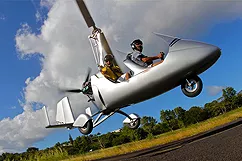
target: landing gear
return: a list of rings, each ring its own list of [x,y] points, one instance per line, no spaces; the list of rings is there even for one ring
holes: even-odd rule
[[[132,122],[128,123],[124,123],[124,125],[131,129],[137,129],[139,127],[140,123],[140,118],[138,118],[136,119],[130,121]]]
[[[181,87],[182,91],[186,96],[191,97],[195,97],[199,95],[201,93],[203,86],[201,79],[198,76],[194,75],[196,76],[192,76],[187,78],[182,82]]]
[[[128,126],[131,129],[137,129],[139,127],[140,123],[140,117],[136,114],[131,114],[129,115],[124,112],[120,110],[116,110],[116,111],[110,113],[101,119],[101,117],[105,114],[103,113],[97,113],[92,116],[92,118],[96,115],[99,114],[95,120],[91,119],[89,115],[83,114],[79,115],[78,119],[77,117],[77,121],[76,126],[74,122],[74,126],[77,127],[82,134],[87,135],[91,133],[93,129],[94,128],[100,124],[104,121],[111,116],[116,113],[122,114],[122,115],[126,116],[126,119],[123,121],[124,125]],[[84,121],[86,121],[85,125],[82,128],[80,125],[81,123],[81,126]]]
[[[91,133],[93,129],[93,124],[92,120],[88,120],[84,126],[82,127],[80,127],[78,128],[81,133],[85,135],[87,135]]]
[[[133,114],[127,115],[125,112],[125,116],[127,116],[125,120],[123,122],[124,126],[126,126],[131,129],[137,129],[139,127],[140,123],[140,118],[137,114]]]

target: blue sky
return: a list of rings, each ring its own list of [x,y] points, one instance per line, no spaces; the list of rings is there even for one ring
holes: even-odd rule
[[[4,92],[1,93],[1,98],[6,98],[2,100],[4,112],[0,112],[0,118],[9,117],[13,117],[22,111],[19,107],[18,99],[21,99],[21,92],[25,84],[26,78],[30,76],[34,77],[38,75],[40,70],[39,60],[38,57],[34,57],[29,60],[25,60],[20,58],[16,51],[15,44],[15,40],[16,31],[20,28],[21,24],[27,21],[35,27],[33,29],[37,28],[39,24],[36,24],[35,16],[35,11],[32,4],[28,1],[17,2],[15,1],[10,2],[4,1],[0,1],[0,15],[4,15],[4,20],[0,20],[0,25],[1,35],[0,42],[2,47],[0,48],[1,56],[1,60],[0,67],[2,72],[1,87]],[[25,8],[29,8],[28,12],[24,12]],[[17,108],[12,110],[10,109],[16,107]]]
[[[45,129],[45,118],[39,111],[38,104],[46,104],[53,113],[55,109],[54,104],[60,98],[55,89],[56,84],[63,86],[72,86],[76,87],[86,71],[88,65],[95,68],[91,54],[85,56],[90,50],[86,37],[90,32],[85,25],[83,19],[78,14],[78,10],[70,11],[70,7],[76,7],[70,2],[57,2],[49,0],[39,1],[0,1],[0,30],[1,76],[0,83],[2,91],[0,95],[1,99],[0,126],[2,130],[0,138],[0,152],[24,151],[28,146],[35,146],[41,149],[52,146],[57,142],[67,141],[69,132],[74,138],[81,135],[77,129],[70,130],[62,129],[54,131]],[[147,30],[178,36],[184,38],[198,40],[218,46],[222,49],[222,55],[215,65],[200,75],[204,85],[202,93],[197,98],[189,98],[183,95],[180,86],[160,96],[124,109],[128,113],[137,113],[141,116],[153,116],[159,121],[160,109],[172,109],[178,106],[188,109],[192,106],[200,106],[221,96],[219,91],[214,95],[209,94],[209,90],[230,86],[234,87],[239,92],[242,88],[241,81],[242,77],[241,70],[242,65],[241,42],[242,15],[238,6],[242,6],[242,2],[225,2],[212,3],[199,1],[195,3],[189,2],[166,1],[162,4],[156,1],[148,2],[138,2],[134,5],[133,1],[128,2],[112,1],[99,1],[95,3],[91,1],[87,3],[94,18],[106,32],[109,39],[114,48],[129,50],[130,41],[136,37],[141,37],[147,43],[146,52],[153,47],[153,40],[148,39],[149,35]],[[93,130],[93,134],[98,132],[105,133],[122,127],[123,116],[115,115]],[[85,101],[81,96],[72,96],[75,104]],[[167,7],[177,11],[164,16],[163,12],[168,13]],[[158,13],[162,15],[153,21],[144,17],[155,17]],[[140,16],[137,21],[131,18],[137,14]],[[160,10],[151,10],[153,6],[163,8]],[[107,6],[98,11],[98,6]],[[26,137],[27,132],[32,136]],[[38,12],[42,20],[38,18]],[[215,6],[221,9],[214,9]],[[12,132],[16,128],[16,133]],[[75,30],[72,34],[71,29]],[[64,63],[61,59],[65,58]],[[15,134],[17,139],[14,139]]]

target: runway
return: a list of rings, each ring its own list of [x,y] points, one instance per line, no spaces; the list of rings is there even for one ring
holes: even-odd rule
[[[169,161],[242,161],[242,119],[238,119],[238,120],[222,126],[218,127],[206,132],[199,134],[195,136],[184,139],[163,145],[140,151],[114,157],[98,160],[109,161]]]

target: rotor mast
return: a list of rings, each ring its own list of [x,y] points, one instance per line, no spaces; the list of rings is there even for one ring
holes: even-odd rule
[[[97,35],[97,33],[100,33],[100,40],[103,48],[107,55],[108,54],[113,55],[113,54],[110,47],[104,34],[101,29],[97,28],[93,19],[90,14],[89,10],[88,10],[84,1],[85,0],[76,0],[78,6],[86,23],[88,27],[88,28],[93,27],[93,29],[92,33],[93,37],[96,37],[93,35]],[[113,62],[116,66],[117,64],[117,63],[115,59],[114,58]]]

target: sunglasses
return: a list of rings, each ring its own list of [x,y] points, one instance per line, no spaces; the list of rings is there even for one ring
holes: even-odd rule
[[[144,44],[136,44],[134,45],[142,46]]]

